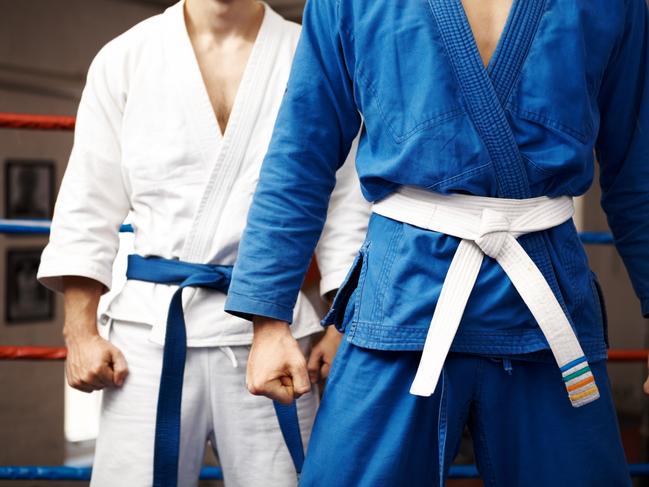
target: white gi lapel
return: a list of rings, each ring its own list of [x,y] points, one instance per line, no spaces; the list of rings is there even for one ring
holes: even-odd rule
[[[282,35],[280,17],[265,4],[265,15],[239,86],[230,118],[219,148],[212,154],[207,154],[208,160],[214,160],[213,166],[209,168],[209,177],[189,234],[182,252],[181,259],[192,262],[202,262],[207,259],[211,241],[217,231],[224,207],[241,168],[246,149],[261,108],[265,90],[273,70],[280,40]],[[211,105],[209,105],[210,115],[209,130],[219,131]],[[194,62],[194,69],[199,71],[193,52],[190,59]],[[201,89],[209,103],[205,87],[202,83]],[[212,144],[206,143],[204,147],[209,148]],[[206,127],[201,127],[197,130],[202,131]]]

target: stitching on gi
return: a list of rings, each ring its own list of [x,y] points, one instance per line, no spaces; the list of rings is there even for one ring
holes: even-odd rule
[[[412,128],[401,134],[399,134],[393,124],[387,116],[387,112],[374,84],[369,79],[360,67],[357,67],[356,74],[359,79],[370,92],[372,96],[372,100],[376,106],[384,122],[396,143],[401,144],[418,132],[431,128],[444,122],[446,122],[465,114],[464,108],[460,107],[450,109],[439,114],[434,115],[419,122]]]
[[[445,179],[426,187],[426,188],[431,190],[438,189],[441,185],[452,183],[467,177],[476,173],[481,172],[491,167],[491,162],[487,162],[462,172],[454,176]]]
[[[526,110],[513,103],[508,103],[507,110],[514,114],[530,121],[536,122],[576,139],[582,143],[586,143],[590,135],[593,131],[593,127],[590,123],[586,123],[584,129],[587,130],[587,133],[573,128],[564,123],[541,114],[537,112]]]
[[[500,61],[494,65],[493,76],[489,76],[495,81],[497,91],[504,106],[511,97],[514,90],[518,88],[527,59],[536,39],[546,11],[547,11],[547,1],[544,0],[540,7],[542,11],[537,20],[530,35],[530,40],[524,52],[519,49],[504,49],[506,45],[513,42],[520,46],[520,39],[513,40],[511,37],[515,23],[527,20],[528,22],[532,21],[531,17],[523,9],[523,2],[514,2],[512,6],[512,12],[513,16],[521,15],[523,20],[518,20],[511,18],[512,22],[508,22],[508,30],[504,32],[502,53],[512,55],[519,54],[519,69],[514,72],[513,77],[509,81],[498,74],[504,68],[512,66],[515,62]],[[499,93],[503,88],[507,88],[503,93]]]
[[[293,307],[289,307],[279,304],[275,301],[266,300],[258,298],[252,298],[245,294],[239,293],[235,291],[228,291],[228,295],[234,295],[242,297],[254,302],[269,304],[281,309],[293,311]]]
[[[349,337],[350,343],[355,334],[357,328],[358,318],[362,304],[362,296],[364,289],[369,259],[369,252],[371,245],[371,241],[366,241],[366,242],[361,249],[362,260],[361,264],[361,268],[354,298],[354,312],[351,318],[349,328]]]
[[[559,261],[564,269],[570,285],[574,289],[582,289],[579,285],[579,280],[582,274],[576,262],[580,260],[582,256],[579,254],[584,251],[575,227],[571,235],[562,242],[562,245],[556,247],[548,244],[548,250],[556,252]],[[572,300],[574,309],[578,309],[583,304],[584,298],[584,293],[579,292],[565,293]],[[588,270],[588,262],[582,263],[581,268]],[[563,225],[573,225],[572,219]],[[555,227],[552,231],[558,231],[559,227]],[[557,283],[559,284],[558,275],[557,273]]]
[[[379,291],[375,299],[370,315],[370,322],[379,323],[383,321],[384,313],[384,307],[383,305],[385,296],[388,290],[394,288],[390,284],[390,278],[392,274],[393,265],[397,255],[397,247],[403,239],[404,233],[404,223],[396,224],[387,247],[387,251],[379,274]]]

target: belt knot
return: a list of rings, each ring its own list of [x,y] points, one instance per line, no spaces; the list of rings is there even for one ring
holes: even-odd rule
[[[475,239],[475,242],[486,255],[495,259],[500,253],[510,231],[510,222],[504,213],[485,208],[482,213],[478,238]]]

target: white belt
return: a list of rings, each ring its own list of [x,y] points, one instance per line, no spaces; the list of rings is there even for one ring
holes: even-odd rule
[[[434,392],[445,361],[479,272],[484,255],[495,259],[508,276],[544,333],[560,369],[573,406],[578,407],[593,401],[600,396],[586,358],[563,310],[541,272],[516,239],[520,235],[545,230],[559,225],[572,218],[574,211],[572,199],[568,197],[553,198],[543,197],[524,200],[499,199],[456,194],[442,195],[403,186],[397,192],[374,204],[373,211],[379,215],[422,228],[457,237],[462,239],[450,265],[430,326],[416,376],[409,391],[414,395],[429,396]]]

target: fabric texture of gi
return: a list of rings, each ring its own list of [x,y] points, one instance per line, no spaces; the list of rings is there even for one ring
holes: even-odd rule
[[[555,365],[537,362],[452,354],[447,359],[442,378],[435,393],[427,398],[407,394],[420,359],[420,352],[370,351],[344,341],[333,365],[314,427],[300,485],[306,487],[329,485],[340,487],[420,487],[444,486],[449,467],[457,453],[464,428],[467,423],[473,439],[476,459],[482,479],[486,487],[623,487],[631,485],[620,437],[604,361],[591,364],[602,396],[599,400],[580,408],[572,408],[565,398],[560,372]]]
[[[249,217],[226,309],[241,316],[264,315],[290,321],[295,297],[325,215],[327,196],[336,170],[363,121],[356,163],[365,197],[376,202],[406,185],[444,194],[460,193],[490,197],[579,196],[592,183],[595,151],[600,165],[603,206],[645,314],[649,313],[649,191],[649,137],[649,25],[645,0],[609,1],[516,0],[489,67],[483,68],[460,0],[402,3],[386,1],[320,0],[307,2],[302,33],[289,83]],[[336,309],[339,320],[344,315],[348,298],[355,303],[346,338],[360,347],[390,350],[421,350],[447,272],[460,239],[373,214],[364,246]],[[537,354],[538,359],[547,360],[548,343],[506,274],[492,258],[483,262],[452,347],[452,351],[489,355]],[[567,314],[589,361],[606,358],[606,324],[596,283],[572,220],[556,227],[518,239],[525,249],[534,248],[533,257]],[[501,179],[495,164],[507,165],[506,154],[495,156],[497,146],[519,160],[530,194],[505,195],[503,189],[515,179]],[[476,116],[476,99],[483,101],[483,111],[497,107],[498,130],[484,132],[485,119]],[[282,196],[299,188],[309,187],[290,202]]]
[[[56,204],[49,244],[44,251],[39,272],[40,281],[55,290],[61,290],[61,275],[86,276],[111,287],[112,266],[118,246],[118,227],[128,216],[135,230],[134,252],[138,254],[202,264],[232,265],[236,259],[245,220],[286,85],[301,27],[282,18],[268,6],[238,90],[226,131],[222,134],[206,91],[185,24],[182,0],[161,14],[146,20],[104,46],[92,63],[79,108],[73,149]],[[338,172],[338,187],[331,196],[330,220],[322,234],[316,255],[321,273],[321,293],[338,288],[361,243],[370,208],[363,198],[351,163]],[[187,321],[187,337],[190,347],[251,344],[252,330],[250,323],[223,312],[225,295],[204,289],[185,291],[184,304]],[[169,303],[178,286],[132,280],[114,297],[102,321],[112,318],[151,324],[153,341],[163,344]],[[322,330],[317,313],[302,294],[295,310],[293,332],[299,338]]]
[[[288,487],[297,485],[295,468],[278,427],[275,411],[271,399],[250,395],[245,386],[245,373],[249,346],[188,348],[184,378],[180,455],[179,486],[197,486],[199,471],[203,464],[206,441],[217,451],[227,485],[234,487]],[[162,348],[149,340],[150,325],[112,320],[109,340],[124,352],[129,365],[129,375],[123,387],[106,389],[102,407],[99,436],[95,453],[91,483],[93,487],[113,487],[117,484],[132,487],[151,487],[153,475],[153,446],[158,391],[162,361]],[[300,398],[297,403],[303,442],[307,444],[318,403],[318,395],[316,390]],[[304,337],[299,343],[305,355],[310,349],[310,340]]]

